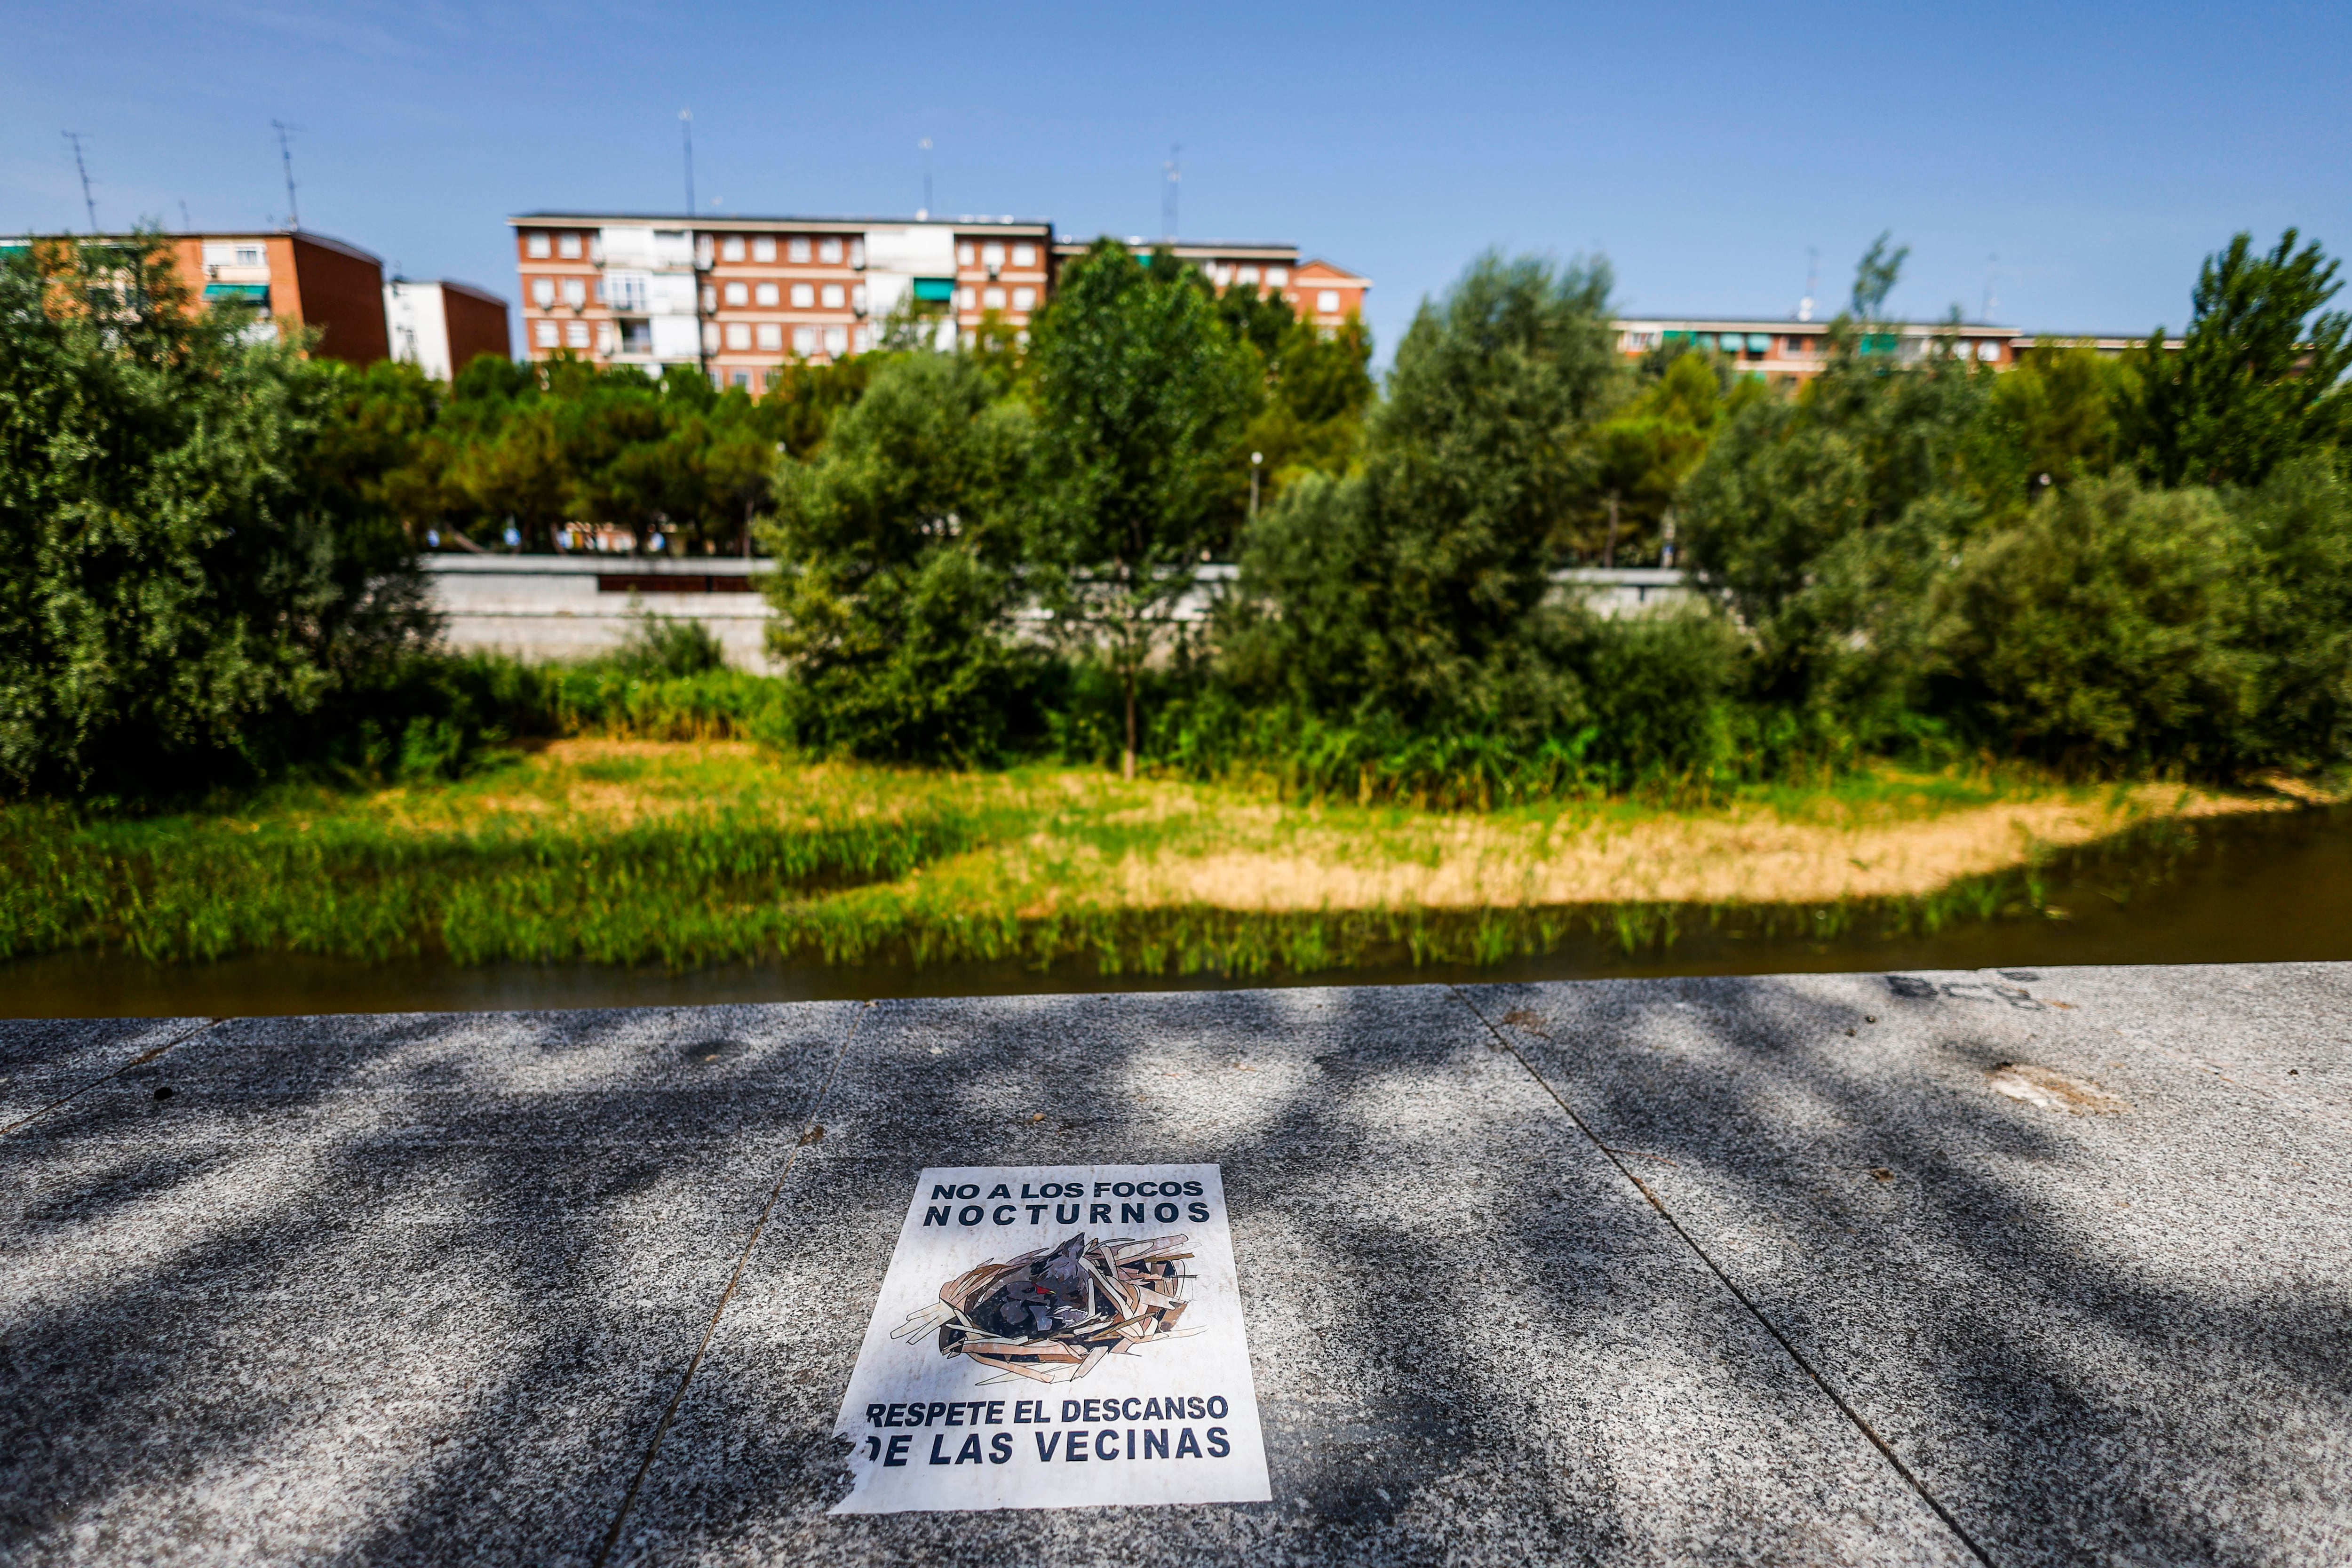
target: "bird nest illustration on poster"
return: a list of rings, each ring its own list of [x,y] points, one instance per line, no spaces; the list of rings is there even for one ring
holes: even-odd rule
[[[963,1357],[990,1373],[982,1384],[1024,1378],[1048,1384],[1087,1377],[1110,1353],[1134,1354],[1150,1344],[1199,1332],[1175,1326],[1186,1309],[1183,1288],[1193,1277],[1179,1266],[1191,1258],[1185,1235],[1101,1240],[1081,1233],[1060,1243],[968,1270],[941,1285],[937,1300],[912,1313],[889,1337],[913,1343],[936,1328],[940,1355]]]

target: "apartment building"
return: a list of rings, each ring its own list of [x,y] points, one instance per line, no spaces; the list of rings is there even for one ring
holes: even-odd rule
[[[1122,242],[1139,253],[1166,243],[1179,259],[1202,269],[1220,289],[1244,284],[1283,298],[1297,314],[1323,329],[1336,328],[1354,314],[1360,314],[1371,280],[1318,258],[1301,263],[1297,246],[1286,244],[1208,241],[1158,241],[1130,236]],[[1087,253],[1089,244],[1067,239],[1055,244],[1056,258],[1064,261]]]
[[[1660,346],[1696,348],[1726,356],[1746,371],[1775,383],[1802,382],[1820,373],[1827,359],[1828,322],[1718,318],[1660,318],[1616,321],[1619,352],[1636,359]],[[2014,363],[2021,341],[2017,329],[1986,323],[1885,323],[1862,342],[1864,353],[1885,353],[1901,362],[1916,361],[1933,352],[1937,342],[1949,336],[1959,354],[2001,368]]]
[[[944,347],[993,317],[1024,331],[1049,294],[1059,266],[1087,246],[1055,239],[1051,223],[1006,216],[950,219],[759,217],[691,218],[677,215],[541,212],[511,217],[522,289],[526,352],[535,360],[567,353],[606,364],[698,364],[720,384],[758,390],[781,365],[793,359],[826,363],[874,348],[884,323],[908,300],[944,308],[938,331]],[[1370,281],[1319,260],[1301,265],[1296,246],[1179,244],[1177,253],[1227,286],[1243,281],[1278,290],[1318,323],[1335,327],[1360,306]]]
[[[907,300],[946,306],[945,337],[976,327],[988,310],[1024,328],[1047,289],[1052,266],[1052,226],[1004,217],[934,222],[863,218],[737,218],[701,223],[676,216],[540,213],[514,217],[528,353],[536,360],[566,352],[608,364],[702,364],[720,384],[757,388],[787,359],[832,361],[873,348],[883,322]]]
[[[511,355],[509,308],[504,299],[465,284],[449,280],[421,281],[394,278],[383,285],[383,304],[391,357],[415,364],[428,377],[446,381],[479,354],[491,353],[502,359]]]
[[[1659,347],[1689,347],[1721,354],[1745,371],[1776,384],[1799,384],[1819,374],[1827,362],[1828,322],[1727,318],[1654,318],[1615,321],[1619,352],[1629,358],[1638,358]],[[2107,334],[2028,334],[2013,327],[1980,322],[1932,321],[1879,324],[1860,342],[1862,353],[1888,355],[1898,363],[1911,363],[1942,351],[1937,345],[1948,341],[1955,354],[1999,369],[2009,369],[2037,342],[2050,341],[2085,344],[2106,355],[2118,354],[2144,339]],[[2181,340],[2172,337],[2167,346],[2179,349]]]
[[[383,306],[382,264],[378,258],[345,242],[310,231],[284,229],[179,234],[168,240],[182,279],[203,304],[236,301],[255,312],[257,331],[272,338],[284,330],[314,329],[320,334],[312,352],[362,365],[384,358],[389,353]],[[125,245],[135,237],[57,235],[0,238],[0,251],[24,248],[38,242]]]

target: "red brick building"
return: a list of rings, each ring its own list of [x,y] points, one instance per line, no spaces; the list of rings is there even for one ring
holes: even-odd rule
[[[274,328],[317,329],[320,335],[314,353],[363,365],[388,357],[390,351],[384,314],[381,260],[344,242],[305,230],[180,235],[173,238],[181,277],[204,300],[241,300]]]
[[[1055,239],[1050,223],[1010,218],[689,218],[681,216],[542,212],[513,217],[527,354],[536,360],[567,353],[608,364],[699,364],[721,384],[756,389],[788,360],[833,361],[874,348],[885,322],[908,300],[944,307],[951,340],[993,318],[1022,331],[1050,294],[1059,266],[1087,247]],[[1295,246],[1181,244],[1174,249],[1225,286],[1247,281],[1284,294],[1303,315],[1332,327],[1358,310],[1370,281],[1319,260],[1301,265]]]

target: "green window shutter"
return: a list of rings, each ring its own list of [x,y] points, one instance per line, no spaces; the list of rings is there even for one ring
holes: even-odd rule
[[[951,301],[954,294],[954,279],[943,278],[916,278],[913,282],[914,298],[924,302],[942,303]]]

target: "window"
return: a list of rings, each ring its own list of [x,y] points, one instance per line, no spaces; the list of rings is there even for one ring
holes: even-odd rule
[[[776,258],[776,242],[772,237],[758,237],[751,241],[751,258],[756,263],[773,263]]]
[[[601,355],[609,357],[615,351],[615,334],[610,322],[598,324],[596,334],[596,352]]]
[[[1337,313],[1340,309],[1340,298],[1338,290],[1325,289],[1318,292],[1316,309],[1318,313]]]
[[[1012,292],[1013,308],[1017,310],[1027,311],[1034,309],[1035,299],[1035,289],[1029,287],[1017,287]]]
[[[780,299],[779,286],[773,283],[761,283],[756,286],[754,292],[755,302],[760,306],[772,307],[778,305]]]
[[[845,328],[835,326],[824,329],[823,337],[824,346],[826,353],[837,356],[846,353],[848,342],[848,334]]]
[[[1013,248],[1013,264],[1023,268],[1035,266],[1036,254],[1034,245],[1026,242],[1016,244]]]
[[[621,333],[620,350],[624,354],[650,355],[653,346],[650,322],[644,320],[632,320],[619,323]]]
[[[792,338],[793,353],[804,357],[814,353],[817,346],[817,333],[815,329],[808,327],[795,327],[793,331]]]
[[[837,284],[827,284],[823,286],[821,297],[824,309],[835,310],[844,308],[845,298],[844,286]]]
[[[868,352],[872,344],[872,328],[865,326],[857,327],[853,335],[854,345],[856,352],[861,353]]]
[[[728,349],[736,351],[748,350],[751,345],[751,327],[747,323],[736,322],[728,324],[725,329],[725,342]]]
[[[744,239],[739,236],[730,236],[721,240],[719,252],[721,259],[732,262],[740,262],[746,259],[746,247]]]
[[[558,326],[554,321],[541,320],[536,323],[536,339],[540,347],[554,348],[558,342]]]
[[[702,351],[706,354],[717,352],[720,345],[720,328],[715,323],[706,322],[702,325],[700,336]]]
[[[730,380],[733,386],[748,390],[751,384],[751,373],[747,370],[737,370],[731,373]]]
[[[1266,281],[1270,287],[1278,289],[1287,287],[1291,275],[1286,268],[1276,267],[1266,269]]]
[[[1243,265],[1236,270],[1235,280],[1241,283],[1255,285],[1260,280],[1260,272],[1258,268],[1253,265]]]
[[[782,348],[782,329],[780,324],[772,322],[761,322],[757,325],[756,335],[758,348],[763,351],[777,352]]]
[[[563,258],[572,259],[581,258],[583,249],[581,237],[578,233],[564,233],[558,237],[557,248],[559,256]]]
[[[781,371],[770,370],[763,373],[761,378],[762,388],[773,388],[781,378]]]
[[[741,282],[729,282],[724,287],[725,302],[730,306],[741,306],[747,304],[750,297],[748,286]]]
[[[590,325],[584,321],[573,320],[565,323],[565,342],[567,347],[584,350],[590,345]]]
[[[978,308],[978,290],[974,288],[967,286],[961,289],[961,307],[965,310],[974,310]]]
[[[811,259],[811,245],[807,237],[792,237],[787,244],[787,253],[790,262],[805,263]]]
[[[570,278],[562,280],[562,295],[565,304],[575,309],[584,306],[586,300],[586,280],[579,278]]]
[[[553,306],[555,296],[555,284],[551,279],[541,278],[533,280],[530,287],[532,301],[541,309],[550,309]]]
[[[1979,342],[1977,345],[1977,354],[1980,360],[1989,363],[1997,362],[2000,356],[2000,347],[1998,342],[1988,340]]]
[[[644,311],[647,307],[650,276],[641,272],[617,272],[607,274],[604,281],[610,304],[616,311]]]
[[[843,259],[843,248],[841,240],[836,237],[826,237],[818,242],[818,261],[835,265]]]
[[[796,283],[791,286],[790,299],[793,306],[799,309],[814,308],[815,298],[814,286],[806,283]]]
[[[975,246],[966,241],[957,246],[957,258],[960,266],[969,267],[976,264]]]
[[[865,242],[862,237],[851,240],[849,247],[848,265],[855,268],[862,268],[866,265]]]
[[[983,308],[990,310],[1002,310],[1007,303],[1006,290],[1000,287],[990,287],[983,290],[982,297]]]
[[[548,258],[551,251],[551,237],[546,232],[533,231],[525,236],[525,254],[530,258]]]
[[[593,284],[593,297],[597,304],[602,305],[607,303],[605,284],[603,277],[598,277]]]
[[[701,308],[705,312],[714,311],[718,306],[718,291],[716,287],[706,285],[699,290]]]
[[[1006,258],[1005,247],[1000,242],[989,242],[982,247],[982,258],[983,265],[992,269],[1002,268]]]

